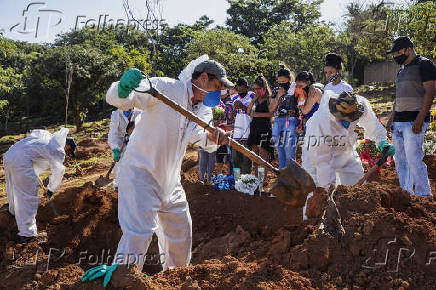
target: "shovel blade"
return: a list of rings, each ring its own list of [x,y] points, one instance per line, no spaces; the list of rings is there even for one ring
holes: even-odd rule
[[[307,196],[310,192],[314,191],[316,187],[313,179],[310,174],[297,163],[291,159],[288,166],[285,168],[280,170],[277,182],[273,186],[270,191],[270,193],[274,194],[280,201],[290,206],[295,207],[301,207],[305,204]]]
[[[98,179],[95,182],[95,186],[99,188],[103,187],[111,183],[112,181],[111,179],[107,178],[104,176],[100,175]]]

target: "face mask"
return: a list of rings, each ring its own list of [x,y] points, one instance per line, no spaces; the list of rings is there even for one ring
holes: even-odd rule
[[[341,125],[345,128],[348,129],[350,125],[350,122],[342,120],[340,120]]]
[[[284,88],[285,91],[288,91],[290,87],[290,83],[279,83],[279,84],[280,87]]]
[[[397,64],[402,65],[404,64],[408,57],[408,56],[403,53],[404,54],[402,54],[398,56],[394,57],[394,60]]]
[[[129,118],[131,114],[131,112],[129,111],[124,111],[123,113],[126,118]]]
[[[329,78],[329,82],[334,82],[341,77],[341,76],[342,75],[337,72],[335,75]]]
[[[265,89],[263,88],[259,88],[261,89],[257,89],[255,90],[257,94],[258,93],[260,96],[264,96],[265,94]]]
[[[220,104],[221,96],[221,91],[211,91],[209,92],[201,88],[200,88],[194,84],[191,84],[195,87],[206,94],[205,98],[204,96],[203,104],[206,106],[211,107],[215,107],[219,105]]]

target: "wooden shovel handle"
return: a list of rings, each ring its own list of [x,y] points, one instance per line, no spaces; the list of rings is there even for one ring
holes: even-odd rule
[[[194,122],[207,131],[213,134],[215,130],[214,126],[207,123],[202,120],[197,116],[191,112],[190,112],[175,102],[159,92],[156,89],[152,88],[147,91],[142,93],[147,93],[155,97],[167,105],[187,118],[191,121]],[[241,144],[229,137],[227,137],[229,140],[229,145],[242,154],[247,157],[252,161],[257,164],[262,165],[271,170],[277,174],[279,174],[279,170],[263,159],[259,156],[254,153]]]

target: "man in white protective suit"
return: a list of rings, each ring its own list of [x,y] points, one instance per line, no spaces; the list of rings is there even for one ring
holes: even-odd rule
[[[114,167],[114,175],[113,186],[116,191],[118,189],[118,185],[119,169],[118,162],[122,157],[125,151],[125,148],[127,144],[126,135],[130,135],[131,133],[127,131],[129,123],[135,122],[136,117],[140,114],[140,110],[129,109],[125,111],[119,109],[112,112],[108,137],[108,144],[111,149],[113,153],[113,158],[114,162],[117,162]]]
[[[179,266],[187,266],[191,260],[192,226],[188,204],[181,183],[180,170],[188,142],[197,144],[203,148],[226,144],[227,136],[222,130],[216,129],[214,134],[210,135],[203,129],[149,94],[131,91],[140,86],[142,92],[148,88],[148,80],[144,80],[141,72],[135,69],[131,69],[122,76],[120,82],[113,83],[107,93],[106,99],[108,103],[122,109],[134,107],[142,111],[136,122],[135,130],[131,136],[125,153],[120,162],[118,213],[119,222],[123,233],[117,249],[112,266],[100,266],[87,271],[81,281],[86,281],[105,276],[106,285],[118,264],[136,264],[141,270],[154,232],[156,233],[164,270]],[[210,60],[205,56],[190,63],[177,80],[163,77],[151,78],[152,87],[207,122],[211,121],[213,117],[211,107],[219,105],[221,90],[225,87],[230,88],[234,86],[227,78],[225,69],[217,62]]]
[[[316,114],[308,120],[306,133],[302,150],[302,166],[313,178],[317,187],[321,187],[328,189],[330,185],[355,185],[364,175],[364,171],[358,154],[356,150],[357,146],[357,135],[355,132],[356,125],[363,127],[365,139],[369,139],[376,142],[378,150],[381,152],[387,147],[389,156],[395,155],[395,148],[386,141],[386,130],[378,120],[368,100],[361,96],[353,94],[352,92],[342,92],[339,96],[331,91],[326,91],[322,98],[325,98]],[[306,218],[305,213],[306,205],[303,211],[305,220]],[[311,192],[308,196],[308,199],[312,196]]]
[[[51,173],[49,180],[47,195],[50,196],[59,188],[64,174],[65,168],[63,164],[66,152],[70,153],[74,156],[76,145],[72,138],[67,138],[68,129],[63,128],[53,134],[44,130],[33,130],[29,136],[11,146],[5,154],[3,159],[5,171],[7,196],[9,204],[9,213],[15,217],[18,228],[19,241],[24,243],[29,241],[38,236],[35,216],[36,217],[39,201],[38,191],[40,184],[38,175],[50,168]]]

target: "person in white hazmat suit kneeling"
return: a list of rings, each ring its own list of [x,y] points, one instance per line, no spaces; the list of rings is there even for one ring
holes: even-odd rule
[[[365,139],[373,140],[378,144],[377,148],[381,152],[388,146],[387,154],[392,157],[395,153],[395,148],[386,141],[386,130],[378,120],[368,100],[363,97],[350,92],[342,92],[339,96],[331,91],[326,91],[323,96],[324,102],[322,102],[318,111],[307,123],[307,129],[302,150],[302,166],[313,178],[317,187],[322,187],[327,189],[332,185],[355,185],[364,175],[364,171],[358,154],[356,150],[357,146],[357,135],[355,132],[356,125],[363,127]],[[307,199],[303,211],[303,218],[307,219],[305,212],[307,204]],[[308,200],[314,193],[310,193],[307,198]]]
[[[227,134],[218,128],[213,135],[203,129],[149,94],[131,90],[140,86],[143,92],[150,86],[139,70],[131,69],[122,76],[120,82],[113,83],[107,93],[106,99],[108,103],[122,109],[134,107],[142,111],[136,122],[136,125],[124,155],[120,162],[118,213],[119,222],[123,233],[111,266],[102,265],[88,270],[82,278],[83,283],[104,276],[104,286],[108,283],[118,264],[128,265],[135,264],[142,270],[153,233],[157,235],[163,270],[174,267],[189,265],[191,257],[192,235],[192,222],[184,190],[181,184],[180,170],[188,142],[197,144],[203,148],[227,144]],[[150,78],[153,87],[206,122],[211,122],[213,117],[211,107],[219,105],[221,89],[234,87],[232,83],[227,79],[226,72],[222,65],[204,56],[190,63],[177,80],[163,77]]]
[[[33,130],[29,136],[11,146],[5,154],[3,159],[5,171],[7,196],[9,205],[9,213],[15,217],[17,223],[18,229],[19,242],[25,243],[39,236],[37,232],[36,218],[39,202],[38,190],[40,185],[38,176],[46,170],[50,168],[51,173],[46,193],[50,198],[59,187],[63,178],[65,168],[63,164],[66,152],[74,156],[76,145],[72,138],[67,138],[68,129],[64,128],[52,134],[44,130]]]
[[[124,154],[127,143],[126,137],[127,137],[132,133],[127,131],[128,125],[133,123],[134,124],[136,117],[140,114],[140,110],[135,110],[131,108],[125,111],[119,109],[112,112],[111,117],[110,126],[108,136],[108,144],[111,149],[113,153],[113,159],[116,163],[114,167],[114,175],[113,186],[116,191],[118,187],[119,168],[118,163]]]

